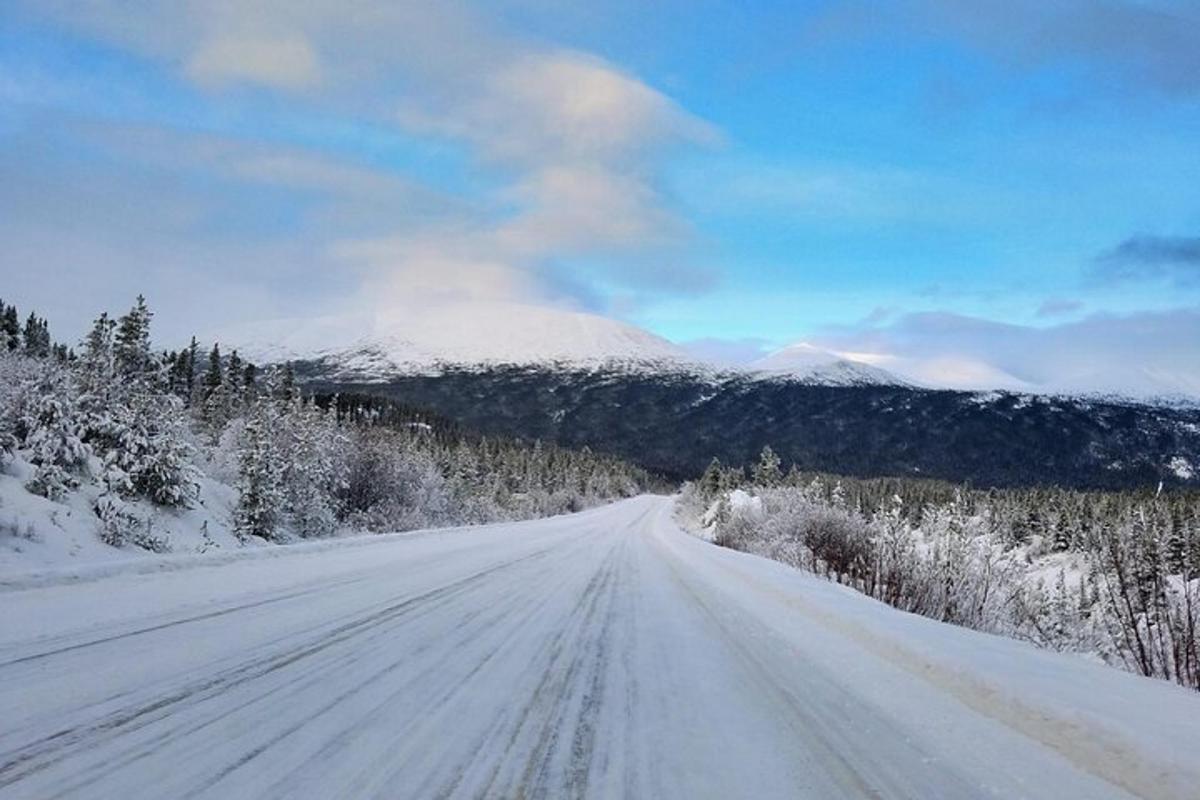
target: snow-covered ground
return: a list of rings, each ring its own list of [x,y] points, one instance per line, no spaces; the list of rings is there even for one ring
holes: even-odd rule
[[[1200,781],[1194,746],[1200,730],[1200,696],[1179,687],[894,611],[861,595],[769,561],[712,546],[678,530],[669,498],[644,497],[576,515],[524,523],[277,548],[250,556],[165,556],[91,574],[4,576],[0,666],[0,797],[628,797],[1195,798]]]
[[[0,575],[57,567],[67,569],[104,562],[143,558],[151,553],[131,543],[119,548],[104,543],[99,536],[100,525],[94,509],[96,499],[104,492],[100,486],[87,482],[58,503],[32,493],[24,488],[33,470],[26,460],[18,457],[0,472]],[[124,505],[146,525],[142,533],[157,538],[174,553],[204,553],[218,550],[243,548],[231,530],[237,491],[230,484],[201,476],[197,501],[191,509],[162,508],[144,500],[130,501]],[[254,539],[250,547],[266,544]]]

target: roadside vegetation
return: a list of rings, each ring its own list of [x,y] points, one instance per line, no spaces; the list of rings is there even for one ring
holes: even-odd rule
[[[686,486],[679,504],[684,523],[720,545],[761,555],[845,584],[899,609],[970,628],[1027,640],[1043,647],[1089,654],[1134,672],[1200,688],[1200,493],[1192,491],[1082,492],[1051,488],[983,490],[940,482],[908,479],[862,480],[795,471],[784,474],[778,457],[767,447],[753,470],[726,469],[715,460],[700,479]]]

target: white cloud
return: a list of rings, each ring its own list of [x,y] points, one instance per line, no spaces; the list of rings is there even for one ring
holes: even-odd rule
[[[225,36],[203,43],[187,61],[186,73],[200,84],[219,85],[236,82],[259,84],[268,87],[296,90],[316,86],[321,82],[321,70],[316,53],[306,38],[294,35],[282,37]]]
[[[1196,342],[1200,342],[1200,308],[1182,308],[1170,311],[1091,315],[1082,320],[1044,327],[1022,326],[944,312],[908,314],[885,326],[852,328],[814,337],[811,341],[832,350],[865,354],[872,363],[927,384],[955,388],[1001,388],[1040,391],[1110,391],[1134,395],[1181,394],[1200,397],[1200,361],[1196,357]]]
[[[671,100],[633,77],[594,57],[571,51],[556,51],[541,53],[518,53],[495,74],[483,76],[476,93],[459,107],[447,110],[440,120],[444,131],[474,141],[487,156],[503,162],[539,165],[551,162],[619,163],[644,156],[646,149],[673,139],[710,140],[714,135],[708,126],[681,111]]]
[[[977,186],[930,171],[921,171],[882,164],[868,165],[835,162],[772,161],[733,156],[722,159],[709,159],[699,168],[683,172],[677,179],[679,192],[686,197],[688,204],[703,211],[729,217],[761,219],[765,216],[831,223],[868,221],[884,224],[942,224],[994,219],[1018,202],[1008,191],[989,186],[986,194]]]
[[[494,295],[543,302],[596,304],[598,287],[624,302],[643,292],[688,288],[680,270],[690,231],[660,192],[662,156],[677,147],[714,142],[718,133],[644,81],[595,55],[521,38],[459,0],[145,0],[133,8],[117,0],[46,0],[30,7],[84,32],[164,63],[181,77],[215,93],[241,85],[275,90],[285,105],[297,94],[304,107],[353,126],[363,124],[467,145],[471,171],[461,196],[449,200],[389,174],[296,151],[249,153],[215,147],[206,155],[224,175],[326,197],[309,216],[308,238],[322,238],[320,248],[343,272],[367,276],[358,296],[373,305],[410,301],[415,291],[429,297]],[[195,159],[172,142],[149,157],[162,161]],[[568,271],[568,260],[587,261],[588,274]],[[427,211],[395,199],[427,200]],[[377,208],[397,211],[389,221]]]

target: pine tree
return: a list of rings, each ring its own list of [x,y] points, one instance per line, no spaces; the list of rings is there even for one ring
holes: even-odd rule
[[[782,482],[783,476],[781,469],[781,461],[769,445],[763,447],[758,463],[754,467],[752,479],[755,486],[767,488],[774,488]]]
[[[127,378],[143,378],[148,376],[152,371],[154,361],[151,350],[150,335],[150,325],[153,314],[147,306],[143,296],[139,294],[132,309],[118,321],[114,345],[114,350],[118,371]]]
[[[21,332],[18,309],[14,306],[0,307],[0,349],[5,349],[12,351],[19,349],[21,342]]]
[[[247,363],[243,371],[242,380],[242,386],[246,397],[252,399],[257,391],[257,367],[252,363]]]
[[[195,383],[198,349],[199,345],[194,335],[186,351],[185,364],[185,385],[186,389],[185,402],[190,407],[196,403],[196,388]]]
[[[222,391],[228,405],[228,413],[230,417],[234,416],[241,405],[245,395],[243,382],[244,376],[244,363],[235,348],[228,357],[225,367]]]
[[[81,361],[85,383],[91,388],[98,382],[109,382],[114,378],[116,371],[115,350],[114,352],[116,323],[110,319],[107,313],[102,313],[94,322],[92,328],[84,340]]]
[[[29,452],[29,460],[34,466],[34,472],[27,485],[28,490],[53,500],[59,500],[79,485],[79,475],[86,471],[90,450],[83,439],[83,428],[67,376],[56,365],[47,365],[38,379],[35,390],[36,398],[20,423],[25,433],[23,445]]]
[[[204,380],[204,390],[206,399],[223,385],[223,376],[222,361],[219,346],[219,344],[214,344],[209,356],[207,369]]]
[[[279,419],[273,400],[265,398],[254,404],[248,413],[239,443],[238,452],[239,475],[238,484],[239,499],[235,514],[235,532],[243,542],[255,536],[271,540],[276,538],[284,506],[283,477],[283,464],[275,438]]]
[[[296,393],[297,389],[296,379],[293,365],[289,362],[283,367],[282,379],[279,390],[279,396],[283,398],[290,398]]]
[[[311,401],[302,400],[298,395],[289,400],[280,420],[278,430],[283,468],[281,481],[285,504],[293,529],[302,538],[322,536],[332,533],[336,525],[334,498],[345,481],[345,439],[338,428],[335,411],[324,413]]]
[[[215,443],[232,418],[234,410],[234,398],[226,381],[219,346],[215,344],[209,356],[209,364],[203,381],[203,395],[202,418],[204,426]]]
[[[186,437],[186,425],[181,400],[173,395],[141,390],[130,393],[112,408],[104,433],[107,446],[104,456],[105,471],[104,482],[109,490],[125,497],[142,496],[158,505],[187,508],[197,498],[200,473],[193,463],[194,452]]]
[[[723,469],[720,460],[714,457],[711,461],[699,480],[699,489],[703,498],[707,502],[716,497],[722,490],[722,477]]]
[[[47,322],[31,312],[26,321],[22,335],[24,350],[27,355],[37,358],[44,358],[50,355],[51,345]]]

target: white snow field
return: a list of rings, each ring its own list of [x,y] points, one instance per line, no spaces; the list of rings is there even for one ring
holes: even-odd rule
[[[0,798],[419,798],[451,797],[782,798],[1195,798],[1200,796],[1200,694],[1089,662],[897,612],[856,593],[768,561],[716,547],[679,531],[670,498],[642,497],[576,515],[517,524],[359,539],[316,547],[278,548],[246,558],[141,559],[124,569],[4,576],[0,605]]]

